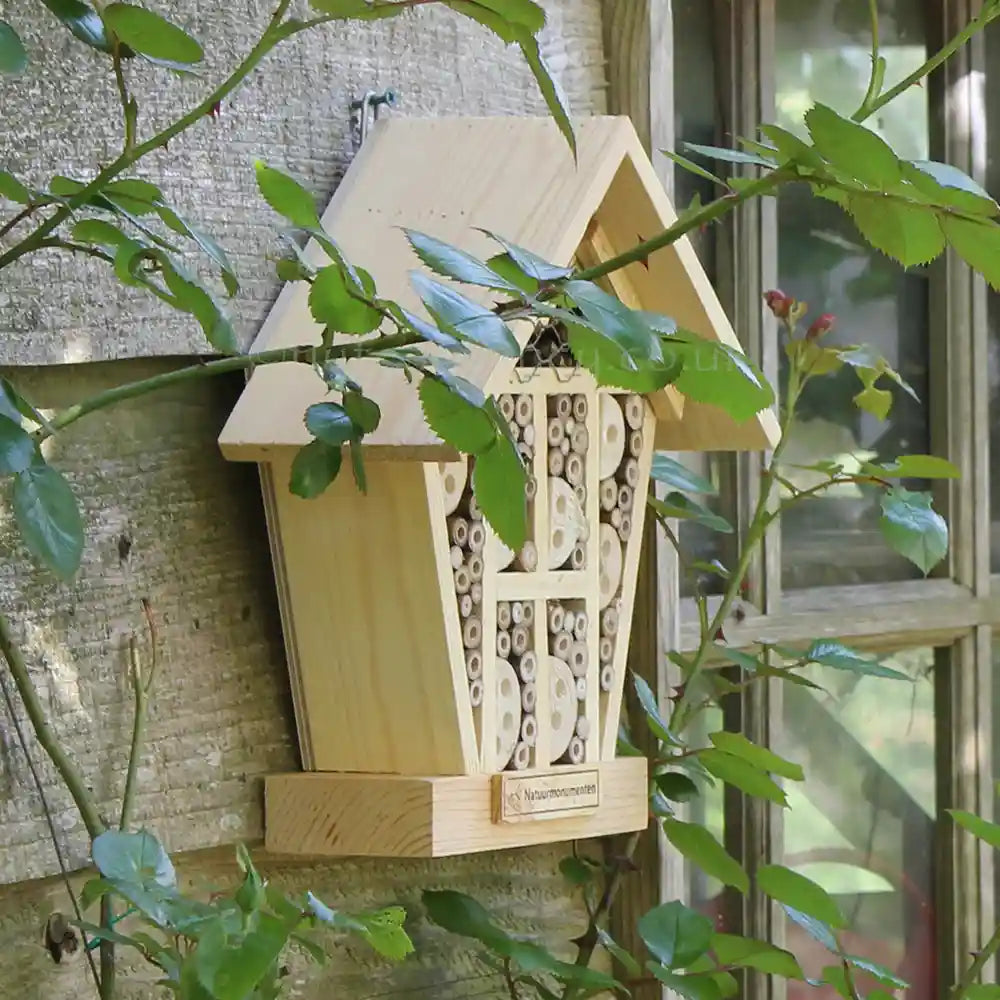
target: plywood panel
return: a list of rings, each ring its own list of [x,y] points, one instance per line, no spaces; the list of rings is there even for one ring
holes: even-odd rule
[[[296,645],[295,663],[310,735],[312,766],[320,770],[461,774],[474,765],[476,752],[471,720],[459,712],[455,693],[422,464],[376,464],[368,469],[368,495],[361,495],[347,471],[319,498],[303,501],[287,491],[290,462],[274,466],[276,523],[284,561],[279,570],[287,582],[291,620],[284,622]]]

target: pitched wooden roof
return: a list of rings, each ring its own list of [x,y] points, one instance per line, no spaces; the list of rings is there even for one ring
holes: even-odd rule
[[[412,118],[390,117],[379,122],[345,176],[323,216],[324,225],[354,263],[369,270],[381,294],[419,312],[423,309],[407,278],[420,265],[401,228],[417,229],[485,258],[498,249],[477,227],[491,230],[553,262],[570,264],[595,227],[601,237],[588,245],[606,259],[673,224],[676,215],[627,117],[596,117],[579,121],[577,166],[551,118]],[[305,408],[327,397],[326,385],[308,366],[281,363],[256,370],[219,438],[223,453],[230,459],[268,461],[277,449],[302,446],[311,439],[302,422]],[[739,348],[737,339],[688,240],[683,240],[616,274],[615,289],[627,304],[669,315],[688,331]],[[397,372],[364,360],[346,366],[382,408],[382,423],[364,442],[369,458],[437,460],[455,456],[425,425],[415,389]],[[670,387],[651,401],[659,418],[656,447],[665,450],[748,450],[772,447],[779,437],[776,418],[769,409],[740,424],[718,408],[687,401],[678,406],[677,391]],[[300,283],[284,287],[253,345],[254,351],[319,342],[320,330],[308,311],[308,285]],[[457,359],[456,372],[487,390],[508,380],[515,361],[475,348],[467,358]],[[311,245],[306,252],[319,265],[326,260],[321,250]],[[489,301],[489,291],[462,288],[471,297]],[[516,334],[526,341],[530,329],[523,323]]]

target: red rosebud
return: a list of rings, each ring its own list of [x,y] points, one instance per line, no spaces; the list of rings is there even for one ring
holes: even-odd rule
[[[794,303],[794,299],[778,289],[773,289],[764,293],[764,299],[766,304],[775,317],[782,319],[787,319]]]
[[[825,334],[832,330],[836,324],[836,317],[830,313],[824,313],[813,322],[808,329],[805,336],[807,340],[812,341],[818,339]]]
[[[716,631],[714,638],[716,641],[720,641],[725,642],[726,638],[722,627],[719,627]]]

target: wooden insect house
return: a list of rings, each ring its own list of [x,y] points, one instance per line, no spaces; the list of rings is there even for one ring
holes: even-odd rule
[[[292,458],[311,439],[302,421],[305,409],[327,397],[326,383],[306,364],[260,367],[252,376],[220,438],[226,458],[260,463],[304,770],[266,779],[266,843],[275,852],[317,855],[440,856],[636,830],[647,825],[646,760],[615,757],[648,480],[653,451],[762,449],[774,445],[778,427],[770,410],[740,425],[719,409],[685,400],[672,386],[647,397],[599,387],[574,361],[557,330],[517,330],[524,351],[518,360],[474,349],[455,370],[498,400],[529,471],[529,539],[517,553],[502,545],[476,507],[468,464],[427,428],[415,388],[397,371],[358,361],[345,366],[381,408],[381,423],[365,440],[367,496],[344,474],[319,499],[299,500],[288,489]],[[363,146],[328,207],[322,223],[351,261],[372,273],[381,295],[420,312],[408,273],[420,266],[401,228],[418,229],[484,258],[496,250],[479,228],[490,230],[552,262],[590,266],[671,225],[675,215],[628,118],[604,117],[579,124],[577,164],[551,119],[383,119]],[[737,348],[737,341],[688,241],[612,274],[607,288],[627,305],[670,315],[686,330]],[[308,284],[284,288],[253,347],[255,351],[319,341],[319,328],[308,311]]]

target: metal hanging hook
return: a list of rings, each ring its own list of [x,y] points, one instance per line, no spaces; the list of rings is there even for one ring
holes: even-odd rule
[[[368,91],[362,97],[352,101],[350,108],[352,112],[360,112],[360,140],[362,144],[365,142],[371,125],[376,122],[383,107],[393,108],[397,106],[398,100],[396,92],[390,88],[382,92]]]

